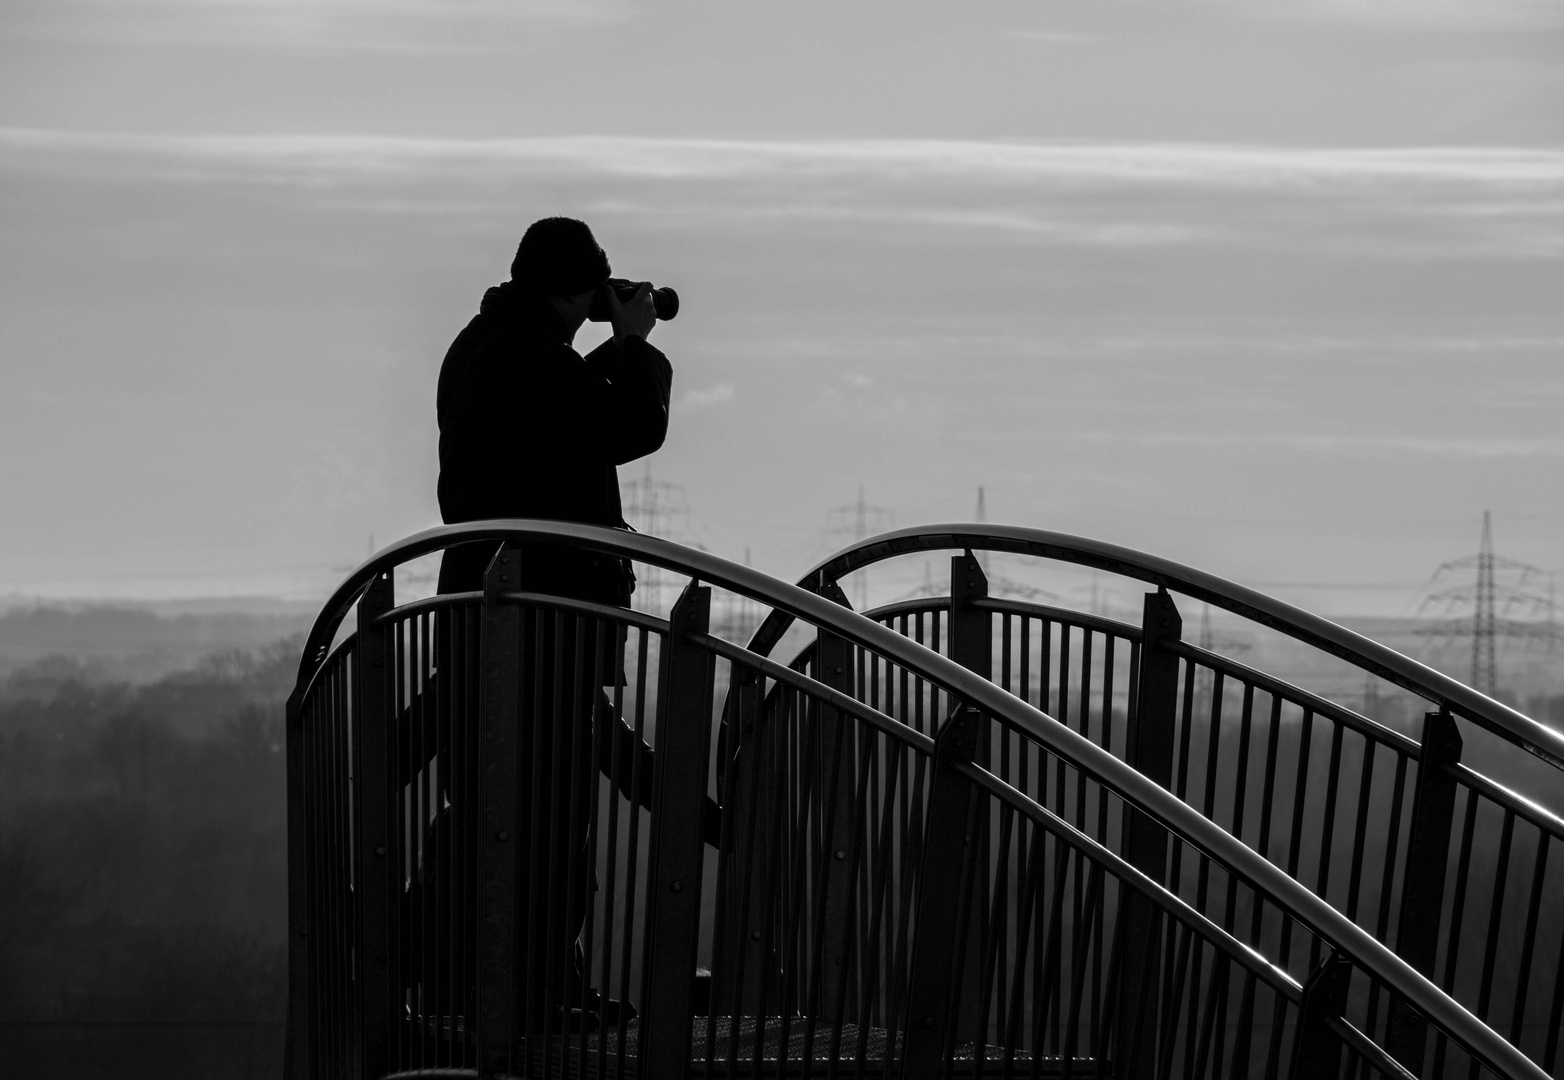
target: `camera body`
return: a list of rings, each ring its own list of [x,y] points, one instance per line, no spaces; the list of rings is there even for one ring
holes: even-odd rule
[[[595,322],[607,322],[612,319],[607,290],[612,289],[621,302],[628,301],[645,282],[636,282],[621,278],[610,278],[598,289],[592,300],[587,320]],[[651,291],[656,317],[660,320],[671,320],[677,315],[679,308],[678,294],[671,288],[661,288],[653,287]]]

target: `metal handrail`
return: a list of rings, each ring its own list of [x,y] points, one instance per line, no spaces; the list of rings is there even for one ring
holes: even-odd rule
[[[331,597],[308,636],[300,681],[313,671],[312,657],[323,654],[350,605],[375,577],[391,566],[457,543],[490,540],[566,542],[686,574],[758,600],[917,671],[929,681],[1020,730],[1257,889],[1397,993],[1483,1063],[1501,1075],[1547,1080],[1546,1074],[1524,1054],[1340,912],[1164,788],[1059,721],[962,666],[822,596],[713,555],[649,536],[580,523],[523,519],[495,519],[429,529],[383,549],[355,569]],[[951,546],[971,546],[951,535]],[[1255,593],[1253,597],[1287,608]]]
[[[1136,550],[1085,537],[1024,527],[971,523],[956,523],[912,527],[871,537],[829,557],[799,579],[805,587],[818,587],[875,562],[905,554],[934,550],[985,550],[1027,555],[1106,571],[1175,591],[1243,617],[1319,649],[1449,709],[1554,766],[1564,770],[1564,735],[1432,668],[1328,620],[1270,596],[1200,570]],[[769,652],[789,622],[784,614],[772,613],[755,632],[749,645],[757,651]]]

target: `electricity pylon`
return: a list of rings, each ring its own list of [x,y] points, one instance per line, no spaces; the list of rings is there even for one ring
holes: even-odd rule
[[[867,504],[863,488],[861,484],[856,502],[833,508],[828,512],[832,523],[830,530],[831,535],[849,534],[855,543],[865,540],[872,532],[880,532],[890,527],[894,520],[894,515],[890,509]],[[867,573],[861,570],[854,574],[851,600],[855,610],[861,612],[868,607]]]
[[[1527,587],[1547,575],[1535,566],[1494,554],[1490,512],[1485,509],[1479,553],[1443,563],[1434,573],[1433,582],[1449,573],[1475,570],[1475,579],[1430,593],[1421,607],[1442,603],[1447,617],[1415,632],[1422,636],[1440,638],[1443,645],[1465,635],[1471,638],[1470,686],[1492,697],[1497,689],[1496,639],[1501,636],[1507,639],[1553,639],[1553,596],[1528,591]],[[1451,616],[1450,612],[1471,603],[1472,615]],[[1511,617],[1523,611],[1533,617],[1524,621]],[[1545,615],[1547,622],[1539,626],[1537,616]],[[1510,576],[1511,580],[1501,580],[1500,573]]]

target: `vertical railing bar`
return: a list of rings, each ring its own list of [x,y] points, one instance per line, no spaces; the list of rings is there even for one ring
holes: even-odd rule
[[[648,874],[648,933],[641,1049],[641,1075],[660,1077],[686,1074],[691,1056],[691,1001],[697,953],[704,859],[701,827],[707,783],[716,656],[695,643],[708,629],[712,590],[692,582],[682,593],[669,615],[669,632],[660,664],[653,797],[651,852]]]
[[[1497,959],[1502,910],[1505,896],[1514,831],[1515,813],[1507,807],[1503,814],[1497,867],[1495,873],[1489,912],[1486,945],[1476,1015],[1487,1023],[1495,966]]]
[[[790,892],[785,883],[774,880],[777,872],[785,872],[788,859],[789,826],[793,816],[790,802],[794,779],[787,765],[798,758],[792,753],[784,752],[780,756],[783,773],[777,785],[779,809],[770,815],[771,840],[769,844],[764,893],[766,900],[762,953],[763,957],[782,956],[788,968],[794,964],[790,939],[778,939],[793,924],[793,912],[789,902]],[[772,988],[778,965],[768,962],[761,969],[757,1005],[758,1014],[752,1050],[756,1062],[761,1062],[764,1049],[767,1003],[772,1000]],[[777,693],[778,715],[774,722],[776,733],[772,737],[783,743],[785,750],[795,746],[795,724],[791,718],[798,710],[795,702],[799,695],[790,688],[778,688]],[[786,1013],[786,987],[784,974],[783,985],[778,987],[778,1014]],[[779,1066],[785,1064],[784,1053],[779,1055]],[[732,1040],[736,1043],[739,1036],[735,1033]]]
[[[1091,946],[1091,925],[1095,918],[1101,899],[1103,872],[1101,865],[1093,861],[1086,869],[1087,885],[1084,911],[1086,926],[1076,923],[1072,952],[1070,1005],[1065,1024],[1064,1073],[1068,1077],[1073,1071],[1074,1059],[1079,1048],[1080,1015],[1086,980],[1087,956]],[[1081,875],[1081,864],[1087,861],[1078,854],[1073,857],[1076,864],[1075,876],[1078,882]]]
[[[1287,873],[1297,881],[1301,854],[1303,819],[1305,804],[1305,791],[1310,764],[1313,710],[1305,705],[1301,711],[1298,759],[1293,796],[1293,808],[1287,864]],[[1284,910],[1281,914],[1281,932],[1278,956],[1279,965],[1285,969],[1289,966],[1291,949],[1291,935],[1293,923],[1290,913]]]
[[[1253,1053],[1252,1042],[1253,1019],[1256,1011],[1255,995],[1257,980],[1255,973],[1245,969],[1233,1054],[1229,1071],[1229,1080],[1240,1080],[1249,1074],[1249,1064]]]
[[[1170,1073],[1176,1051],[1179,1016],[1189,995],[1177,992],[1183,986],[1189,970],[1190,954],[1194,932],[1176,924],[1175,920],[1169,919],[1168,924],[1173,933],[1169,935],[1169,945],[1173,946],[1176,937],[1176,956],[1169,968],[1169,981],[1162,996],[1162,1014],[1159,1018],[1160,1035],[1160,1061],[1157,1075],[1165,1076]]]
[[[1212,1046],[1219,998],[1224,997],[1227,962],[1225,957],[1219,954],[1213,957],[1210,981],[1202,995],[1203,999],[1193,1070],[1188,1074],[1192,1076],[1220,1075],[1220,1051],[1213,1052]]]
[[[426,678],[429,661],[428,612],[416,614],[410,624],[411,643],[415,656],[414,674],[417,685],[423,750],[423,780],[420,784],[420,794],[424,804],[417,831],[424,841],[423,879],[435,884],[424,902],[424,925],[421,933],[424,959],[420,966],[424,982],[419,995],[423,1031],[421,1060],[430,1066],[438,1064],[440,1002],[435,944],[438,927],[439,906],[442,890],[438,886],[439,859],[436,810],[433,788],[439,781],[437,743],[434,739],[438,717],[430,697],[431,689]]]
[[[779,1047],[787,1047],[789,1038],[791,1010],[786,1006],[795,992],[807,993],[808,984],[802,979],[814,980],[814,971],[799,972],[798,968],[812,948],[801,942],[801,922],[808,917],[806,885],[806,871],[809,861],[810,813],[817,807],[814,781],[817,770],[811,767],[799,769],[801,787],[792,830],[795,838],[803,838],[806,842],[795,844],[793,872],[789,880],[792,887],[788,891],[791,901],[789,951],[796,960],[783,971],[782,988],[784,1005],[779,1035]],[[811,711],[803,704],[801,696],[794,694],[795,704],[805,732],[802,753],[797,756],[790,755],[791,760],[801,762],[817,761],[818,724],[806,721]],[[759,1061],[761,1032],[757,1027],[757,1059]]]
[[[988,924],[991,929],[988,943],[980,943],[982,954],[981,976],[978,983],[980,994],[976,1024],[977,1040],[975,1059],[978,1070],[986,1059],[987,1035],[990,1019],[990,1006],[995,996],[992,989],[996,981],[1002,984],[1004,978],[995,979],[1004,938],[996,928],[1002,927],[1007,919],[1006,903],[1011,835],[1014,826],[1015,810],[1010,804],[998,805],[999,842]],[[1003,1012],[1003,1000],[1001,995],[997,1011]]]
[[[891,827],[895,819],[893,813],[895,789],[901,786],[901,776],[908,751],[899,749],[887,753],[887,775],[880,818],[880,853],[881,864],[875,876],[875,890],[871,907],[872,915],[868,938],[872,952],[865,958],[864,967],[870,981],[866,989],[866,996],[871,999],[877,996],[879,988],[883,925],[882,921],[891,869],[888,865],[893,837]],[[860,1023],[857,1051],[859,1077],[863,1074],[870,1024]],[[891,1064],[888,1059],[881,1064],[888,1070]]]
[[[413,909],[414,895],[409,887],[416,858],[418,837],[408,820],[416,814],[416,781],[411,772],[415,720],[406,686],[411,664],[406,645],[407,621],[399,619],[385,623],[392,670],[389,715],[392,776],[388,789],[390,827],[387,862],[392,874],[392,890],[387,893],[390,951],[389,969],[393,1014],[390,1020],[389,1044],[393,1047],[391,1066],[399,1069],[414,1065],[413,1022],[409,1004],[416,1001],[416,994],[409,991],[413,960],[419,956],[417,934],[418,912]]]
[[[853,1015],[860,1029],[867,1027],[868,1019],[862,1007],[862,994],[849,996],[849,984],[857,981],[855,970],[861,967],[864,950],[858,946],[859,938],[855,935],[849,938],[837,978],[837,1009],[831,1035],[828,1080],[837,1080],[846,1010],[850,1001],[857,1002]],[[847,879],[849,883],[858,881],[862,870],[866,832],[872,831],[858,824],[873,826],[864,811],[874,805],[870,796],[870,783],[874,761],[869,751],[872,744],[865,736],[869,734],[861,730],[858,749],[859,771],[853,805],[855,811],[850,854],[847,860]]]
[[[1332,724],[1329,760],[1327,772],[1326,802],[1321,825],[1321,845],[1315,885],[1313,890],[1320,898],[1328,900],[1328,888],[1333,850],[1334,829],[1336,816],[1343,728],[1340,724]],[[1311,969],[1318,966],[1322,944],[1319,936],[1312,936],[1309,962]]]
[[[1460,869],[1456,876],[1456,890],[1452,901],[1450,929],[1445,941],[1445,969],[1441,988],[1448,994],[1452,994],[1459,956],[1460,936],[1464,919],[1467,879],[1466,868],[1470,866],[1471,849],[1474,833],[1478,794],[1473,790],[1467,789],[1461,844],[1456,864]],[[1448,1041],[1441,1030],[1436,1040],[1432,1075],[1442,1076],[1444,1071],[1444,1058]]]
[[[1177,761],[1174,773],[1174,794],[1187,803],[1188,779],[1195,705],[1194,698],[1196,666],[1186,660],[1182,665],[1183,691],[1182,703],[1177,715],[1179,723]],[[1179,838],[1170,834],[1170,855],[1166,885],[1177,894],[1183,895],[1183,856],[1186,844]]]
[[[625,900],[626,915],[624,919],[619,984],[620,1001],[630,1001],[630,972],[634,949],[636,919],[632,916],[635,909],[640,825],[643,814],[637,801],[632,801],[628,809],[629,831],[625,852],[626,877]],[[644,627],[637,627],[636,688],[632,745],[638,750],[645,740],[646,696],[649,645],[653,635]],[[643,754],[636,752],[631,759],[631,791],[638,793],[649,780],[643,773]],[[622,1023],[616,1065],[618,1074],[623,1077],[626,1072],[628,1045],[627,1030]]]
[[[1561,1024],[1564,1024],[1564,934],[1560,934],[1559,953],[1554,965],[1555,977],[1551,1003],[1548,1014],[1549,1020],[1542,1062],[1545,1071],[1552,1073],[1555,1067],[1560,1039]]]
[[[1021,1014],[1025,988],[1027,968],[1025,962],[1030,944],[1031,929],[1035,921],[1036,907],[1040,878],[1039,869],[1045,856],[1043,840],[1045,830],[1033,826],[1030,850],[1024,858],[1025,883],[1021,891],[1021,902],[1018,908],[1016,959],[1009,1002],[1005,1043],[1006,1053],[1002,1077],[1006,1080],[1011,1076],[1016,1052],[1021,1039]],[[1034,1056],[1040,1056],[1040,1049],[1034,1049]],[[1022,846],[1018,843],[1017,848],[1019,854]]]
[[[1525,1008],[1527,1002],[1533,957],[1535,951],[1536,935],[1546,869],[1550,834],[1539,828],[1537,852],[1533,864],[1531,893],[1528,904],[1526,926],[1522,940],[1520,968],[1517,980],[1509,1038],[1511,1043],[1519,1045],[1524,1024]]]
[[[1242,687],[1237,777],[1234,790],[1232,835],[1242,841],[1246,816],[1247,783],[1251,765],[1250,759],[1254,704],[1254,686],[1246,681]],[[1235,930],[1237,881],[1233,874],[1227,874],[1224,911],[1222,927],[1230,933]]]
[[[601,785],[598,779],[607,754],[610,774],[616,770],[618,756],[613,738],[618,734],[617,714],[610,714],[602,728],[604,736],[601,740],[596,715],[607,700],[601,692],[606,679],[605,655],[618,655],[605,647],[611,633],[617,636],[617,624],[594,617],[577,616],[591,628],[587,638],[592,644],[592,680],[582,689],[586,700],[578,706],[585,719],[588,762],[582,771],[591,778],[588,797],[587,852],[583,861],[586,877],[581,886],[586,894],[582,899],[583,918],[579,1008],[583,1037],[579,1040],[577,1075],[586,1076],[588,1041],[585,1037],[588,1020],[592,963],[596,946],[595,889],[587,887],[594,880],[598,863]],[[610,787],[608,798],[618,800],[618,792]],[[598,1027],[602,1029],[600,1009]]]
[[[1209,820],[1216,821],[1215,805],[1216,779],[1219,765],[1222,721],[1222,698],[1225,685],[1224,674],[1220,671],[1215,671],[1212,683],[1207,738],[1207,757],[1204,780],[1203,815]],[[1197,855],[1197,893],[1196,908],[1203,914],[1207,913],[1208,888],[1211,860],[1203,855]]]
[[[1203,998],[1201,991],[1205,966],[1204,962],[1206,946],[1204,940],[1191,940],[1190,967],[1187,1019],[1184,1030],[1184,1076],[1195,1076],[1194,1055],[1197,1048],[1197,1028],[1199,1020],[1199,1007]],[[1213,973],[1212,986],[1216,982]]]
[[[394,606],[390,575],[381,574],[370,584],[359,604],[359,639],[361,654],[356,732],[357,779],[360,810],[357,823],[359,867],[357,898],[359,913],[357,928],[360,1044],[364,1072],[378,1076],[390,1070],[394,1048],[391,1020],[394,911],[390,865],[394,859],[390,781],[392,756],[387,741],[394,698],[387,694],[387,680],[394,675],[394,657],[388,671],[389,627],[378,618]]]
[[[749,770],[744,796],[724,801],[725,857],[732,860],[742,850],[743,856],[736,910],[742,919],[732,932],[740,937],[727,1002],[735,1026],[744,1012],[743,1005],[750,979],[748,942],[766,934],[753,924],[755,863],[760,851],[756,838],[763,800],[775,789],[761,786],[761,763],[767,759],[761,748],[763,738],[771,737],[773,728],[765,719],[766,699],[764,677],[752,672],[733,673],[731,695],[735,695],[738,747],[731,756],[727,774],[740,784],[739,769]],[[736,1026],[730,1029],[726,1067],[730,1080],[735,1076],[739,1038]],[[745,838],[742,849],[732,837],[740,822],[728,823],[735,810],[745,814]],[[763,1000],[754,1001],[755,1015],[765,1017]],[[764,947],[755,961],[763,969],[768,954]],[[763,914],[758,922],[767,922]],[[722,969],[714,968],[714,976]],[[714,1038],[708,1029],[708,1039]]]
[[[1104,670],[1101,707],[1101,745],[1112,754],[1113,751],[1113,714],[1116,637],[1105,633],[1103,658]],[[1106,845],[1108,841],[1108,826],[1109,806],[1108,789],[1099,782],[1096,786],[1098,794],[1097,816],[1098,826],[1096,838],[1100,844]]]
[[[612,744],[604,750],[609,754],[608,814],[605,840],[601,845],[602,855],[607,867],[607,878],[602,907],[605,923],[601,956],[598,961],[600,997],[605,1004],[612,990],[611,971],[619,865],[618,833],[622,785],[628,778],[623,775],[623,756]],[[618,725],[622,716],[625,677],[623,662],[628,642],[628,623],[614,622],[606,625],[612,629],[613,641],[607,655],[616,658],[613,674],[613,696],[602,695],[601,701],[609,708],[609,728],[616,738],[623,737]],[[597,1076],[606,1076],[609,1039],[605,1022],[600,1024],[601,1035],[597,1049]],[[624,1018],[619,1017],[618,1041],[624,1041]],[[631,812],[637,812],[636,791],[631,787]],[[640,757],[639,747],[630,747],[632,761]],[[594,820],[594,843],[597,843],[599,821]],[[595,873],[598,857],[595,853],[590,865]]]
[[[1375,934],[1378,941],[1388,941],[1388,935],[1395,867],[1399,851],[1400,830],[1407,766],[1407,755],[1391,750],[1395,757],[1395,770],[1391,800],[1391,811],[1387,831],[1387,847],[1381,884]],[[1377,1024],[1382,984],[1377,978],[1371,982],[1367,1006],[1366,1032],[1372,1032]],[[1393,1021],[1393,1014],[1387,1010],[1387,1029],[1385,1042],[1389,1044],[1389,1028]]]
[[[1360,894],[1369,805],[1371,794],[1374,759],[1378,741],[1364,737],[1363,759],[1360,768],[1360,779],[1350,867],[1346,916],[1350,920],[1356,923]]]
[[[973,761],[987,716],[962,705],[944,722],[936,739],[936,768],[927,814],[927,829],[919,888],[917,927],[912,947],[908,996],[908,1018],[901,1073],[903,1080],[929,1078],[946,1073],[954,1045],[961,1040],[962,994],[967,962],[973,884],[971,839],[978,814],[986,812],[986,800],[974,784],[955,769],[955,764]]]
[[[886,1028],[893,1034],[901,1030],[901,1023],[910,1009],[906,988],[908,981],[904,976],[910,965],[912,907],[919,879],[918,871],[923,857],[926,817],[926,809],[916,809],[904,833],[903,859],[900,876],[902,884],[896,930],[895,953],[892,969],[899,976],[892,990],[891,1008],[887,1016]],[[914,759],[914,769],[909,800],[915,808],[923,807],[923,792],[930,757],[919,752]]]

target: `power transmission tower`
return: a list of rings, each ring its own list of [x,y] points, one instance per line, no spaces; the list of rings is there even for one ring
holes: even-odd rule
[[[890,509],[867,504],[863,488],[861,484],[856,502],[828,510],[832,524],[829,531],[832,536],[849,535],[854,543],[864,540],[874,532],[884,531],[894,523],[894,514]],[[854,609],[861,612],[868,607],[867,573],[861,570],[854,574],[852,600]]]
[[[1416,631],[1421,636],[1440,639],[1441,646],[1468,635],[1471,639],[1470,686],[1492,697],[1497,689],[1496,641],[1501,636],[1507,639],[1548,640],[1551,645],[1554,635],[1554,612],[1552,590],[1545,596],[1528,590],[1528,586],[1546,576],[1540,568],[1498,555],[1493,551],[1491,513],[1485,509],[1479,553],[1443,563],[1434,571],[1433,582],[1451,573],[1475,570],[1475,580],[1429,593],[1421,608],[1441,603],[1448,617]],[[1450,616],[1451,612],[1470,603],[1471,616]],[[1522,620],[1511,617],[1519,613],[1528,613],[1532,618]],[[1500,580],[1501,572],[1511,580]]]
[[[1250,643],[1230,636],[1214,633],[1211,621],[1209,604],[1203,603],[1198,642],[1200,648],[1208,652],[1231,653],[1248,651]],[[1202,702],[1209,704],[1214,693],[1214,671],[1203,665],[1197,668],[1197,694]]]
[[[630,481],[623,490],[623,511],[626,521],[638,532],[681,542],[700,548],[705,547],[690,538],[689,513],[684,486],[655,480],[648,459],[643,477],[639,480]],[[637,562],[634,566],[637,592],[645,599],[640,601],[649,611],[666,612],[672,603],[664,604],[664,592],[674,584],[670,576],[661,568]]]

